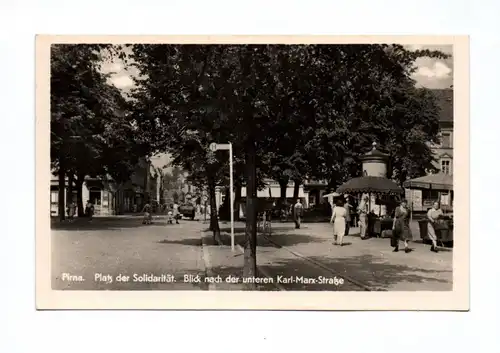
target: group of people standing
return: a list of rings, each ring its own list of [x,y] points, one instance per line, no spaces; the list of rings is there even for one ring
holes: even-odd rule
[[[405,254],[411,252],[409,246],[409,242],[413,239],[410,227],[410,212],[407,201],[403,199],[395,210],[394,213],[391,237],[391,246],[394,252],[399,252],[399,243],[403,241]],[[334,245],[344,246],[343,237],[349,234],[349,226],[351,219],[351,205],[346,195],[345,200],[341,198],[337,198],[334,202],[330,221],[333,225]],[[444,215],[438,202],[434,202],[432,208],[427,211],[427,234],[432,243],[430,250],[437,253],[438,251],[436,231],[436,227],[437,221]],[[362,240],[367,238],[369,208],[368,203],[369,197],[366,195],[362,197],[356,212],[359,216],[360,236]]]
[[[171,224],[175,221],[176,224],[179,224],[179,220],[181,217],[179,210],[179,204],[175,203],[169,206],[166,210],[167,214],[167,224]],[[144,215],[142,224],[151,224],[152,222],[152,206],[148,203],[146,203],[142,211]]]
[[[71,223],[73,221],[75,216],[77,216],[77,204],[73,201],[71,201],[67,207],[67,211],[68,219]],[[92,220],[94,213],[94,206],[90,200],[86,202],[86,204],[84,212],[84,216],[88,218],[90,222]]]

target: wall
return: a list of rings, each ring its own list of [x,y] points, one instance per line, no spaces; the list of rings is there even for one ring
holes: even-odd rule
[[[386,177],[387,175],[387,167],[386,163],[380,161],[374,160],[376,161],[368,161],[370,160],[363,162],[363,167],[362,165],[363,173],[364,175],[366,170],[366,176],[371,176]]]

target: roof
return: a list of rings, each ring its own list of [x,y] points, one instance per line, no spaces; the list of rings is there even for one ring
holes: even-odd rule
[[[384,153],[377,149],[377,144],[378,143],[374,142],[372,144],[372,149],[368,152],[360,157],[361,160],[380,159],[386,159],[390,156],[388,154]]]
[[[404,187],[411,188],[425,189],[442,190],[453,190],[453,176],[447,174],[441,173],[432,174],[417,178],[405,181],[404,183]]]
[[[432,93],[436,96],[437,102],[436,102],[440,110],[439,117],[440,122],[453,122],[453,89],[431,89]]]

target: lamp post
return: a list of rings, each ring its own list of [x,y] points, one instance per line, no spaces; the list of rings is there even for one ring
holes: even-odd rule
[[[230,213],[231,235],[231,248],[233,252],[235,250],[234,227],[234,204],[233,181],[233,156],[232,145],[231,143],[223,144],[218,144],[214,142],[209,145],[210,150],[214,152],[218,150],[229,150],[229,158],[230,180]]]

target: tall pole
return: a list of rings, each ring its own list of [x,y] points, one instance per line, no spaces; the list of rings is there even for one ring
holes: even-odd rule
[[[234,210],[233,175],[233,158],[232,143],[222,144],[218,144],[214,142],[209,145],[209,149],[213,152],[220,150],[229,150],[229,156],[230,178],[230,197],[231,229],[231,248],[233,252],[235,247],[234,230]]]
[[[229,156],[230,178],[230,204],[231,236],[231,248],[233,252],[235,247],[234,230],[234,203],[233,182],[233,158],[232,143],[229,143]]]

